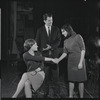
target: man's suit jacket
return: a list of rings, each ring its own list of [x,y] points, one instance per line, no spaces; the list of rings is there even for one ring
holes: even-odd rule
[[[60,31],[58,27],[54,26],[51,27],[51,33],[50,37],[48,37],[47,32],[45,26],[43,26],[37,30],[36,38],[37,46],[38,44],[38,49],[43,55],[44,56],[48,56],[46,57],[50,56],[48,54],[49,51],[43,51],[43,48],[46,48],[46,46],[48,43],[51,47],[52,54],[51,54],[53,58],[54,56],[54,58],[58,56],[57,51],[58,47],[60,44],[61,38]]]

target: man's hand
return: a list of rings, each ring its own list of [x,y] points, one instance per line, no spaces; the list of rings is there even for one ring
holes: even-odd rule
[[[47,51],[47,50],[51,49],[51,47],[48,43],[46,48],[43,48],[43,51]]]

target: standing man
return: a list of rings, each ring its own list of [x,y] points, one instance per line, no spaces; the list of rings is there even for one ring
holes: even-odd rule
[[[60,44],[61,38],[60,31],[58,27],[52,25],[53,21],[53,15],[51,13],[47,13],[43,15],[43,20],[45,24],[45,25],[38,29],[37,32],[36,37],[36,41],[38,46],[38,50],[41,52],[44,57],[48,57],[57,58],[58,56],[58,47]],[[52,82],[51,82],[53,85],[53,89],[50,88],[50,83],[49,85],[49,89],[48,87],[46,94],[47,92],[48,97],[54,97],[59,95],[60,91],[59,85],[58,84],[59,78],[59,74],[58,65],[51,62],[47,62],[49,63],[45,63],[45,73],[46,75],[43,87],[43,89],[46,84],[47,86],[47,82],[48,84],[50,80],[49,80],[50,78]],[[53,94],[54,91],[54,96]]]

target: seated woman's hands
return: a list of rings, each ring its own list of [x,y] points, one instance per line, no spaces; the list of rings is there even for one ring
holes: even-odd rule
[[[31,75],[33,76],[38,72],[35,71],[30,72]]]

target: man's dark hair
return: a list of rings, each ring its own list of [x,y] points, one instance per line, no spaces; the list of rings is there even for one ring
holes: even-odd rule
[[[43,20],[47,20],[47,17],[53,17],[52,13],[45,13],[43,16]]]

